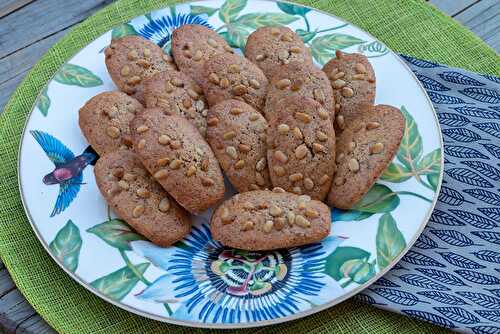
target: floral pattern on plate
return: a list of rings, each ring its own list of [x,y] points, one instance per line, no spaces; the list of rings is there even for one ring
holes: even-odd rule
[[[312,9],[284,2],[232,0],[212,0],[179,5],[140,16],[109,31],[88,45],[62,67],[41,93],[27,123],[20,155],[20,182],[26,211],[39,238],[55,259],[80,283],[107,300],[130,311],[159,320],[201,327],[242,327],[281,322],[315,312],[338,303],[366,287],[396,263],[416,239],[425,225],[436,198],[442,172],[441,138],[434,112],[424,92],[407,67],[381,43],[352,25]],[[109,211],[95,184],[91,166],[96,156],[89,148],[78,127],[78,109],[90,98],[98,93],[116,89],[105,68],[103,51],[112,39],[128,35],[140,35],[153,41],[169,53],[171,33],[176,27],[189,23],[201,24],[216,30],[240,54],[250,32],[262,26],[282,23],[296,31],[310,49],[316,63],[320,66],[334,56],[337,49],[364,53],[370,58],[378,79],[377,102],[400,106],[407,120],[404,139],[396,158],[378,182],[352,210],[332,210],[333,225],[331,234],[322,243],[271,252],[245,252],[223,247],[211,238],[208,226],[211,210],[193,219],[193,232],[182,241],[169,248],[160,248],[145,240]],[[55,209],[46,205],[47,199],[57,198]],[[39,182],[49,180],[48,170],[57,182]],[[75,158],[72,152],[84,152]],[[38,168],[31,168],[35,160]],[[227,196],[235,192],[229,189]]]

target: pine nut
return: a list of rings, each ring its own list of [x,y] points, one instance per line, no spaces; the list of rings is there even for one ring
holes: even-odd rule
[[[170,200],[166,197],[163,197],[159,203],[158,208],[160,211],[165,213],[166,212],[170,209]]]

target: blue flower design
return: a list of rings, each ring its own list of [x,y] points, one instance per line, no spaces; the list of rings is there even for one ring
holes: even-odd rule
[[[262,321],[283,317],[297,313],[327,301],[325,295],[337,294],[342,290],[336,282],[324,273],[326,258],[340,243],[342,239],[331,236],[322,242],[298,248],[268,252],[253,252],[226,248],[212,238],[207,224],[197,224],[187,238],[173,247],[161,248],[147,241],[135,241],[130,244],[135,252],[151,261],[154,265],[166,272],[143,291],[138,294],[138,298],[159,303],[169,302],[174,310],[172,318],[209,323],[234,323]]]
[[[212,28],[205,19],[199,16],[190,14],[177,14],[174,16],[162,16],[161,18],[153,19],[139,29],[138,33],[145,38],[153,41],[161,47],[165,46],[171,40],[171,33],[177,28],[186,24],[197,24]]]

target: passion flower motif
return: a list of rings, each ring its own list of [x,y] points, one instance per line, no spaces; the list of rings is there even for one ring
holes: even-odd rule
[[[163,48],[171,39],[171,35],[174,30],[179,27],[186,24],[195,24],[202,25],[209,28],[212,28],[205,19],[199,16],[190,14],[177,14],[173,16],[163,16],[159,18],[153,19],[138,29],[138,33],[145,38],[154,42]]]
[[[234,323],[262,321],[288,316],[311,308],[327,301],[329,295],[340,294],[341,287],[325,273],[326,258],[340,243],[342,239],[331,236],[319,243],[295,248],[266,252],[255,252],[226,248],[212,238],[207,224],[196,224],[189,236],[173,247],[162,248],[146,241],[138,241],[130,242],[133,250],[150,261],[154,265],[166,272],[136,296],[141,299],[159,303],[169,302],[174,311],[172,318],[211,323]]]

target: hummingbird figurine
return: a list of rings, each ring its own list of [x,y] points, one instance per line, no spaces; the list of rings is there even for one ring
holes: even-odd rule
[[[83,170],[89,165],[94,165],[98,158],[97,154],[90,146],[85,149],[83,153],[75,157],[74,153],[70,150],[60,141],[56,138],[45,132],[36,130],[29,131],[42,148],[48,157],[55,165],[55,169],[50,173],[44,176],[42,181],[46,185],[50,185],[59,184],[59,193],[54,207],[50,215],[52,217],[64,211],[76,197],[82,184],[83,178]]]

